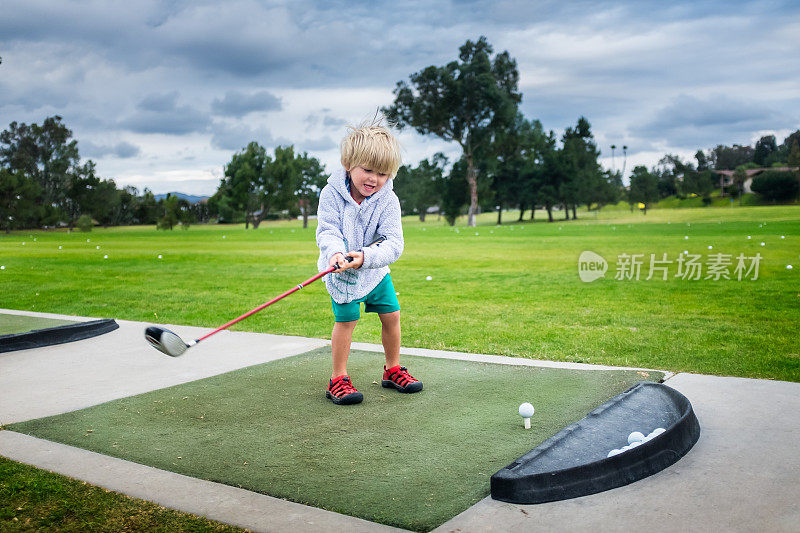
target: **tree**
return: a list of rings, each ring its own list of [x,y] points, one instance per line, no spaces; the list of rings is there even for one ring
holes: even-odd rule
[[[243,213],[247,229],[258,207],[258,190],[264,168],[269,160],[266,150],[256,142],[251,142],[242,151],[234,154],[224,170],[224,175],[219,188],[222,196],[226,197],[225,205],[232,210]]]
[[[498,132],[514,120],[521,97],[518,88],[519,75],[516,63],[505,50],[492,58],[493,49],[484,36],[475,42],[467,41],[460,49],[459,59],[441,67],[430,66],[410,76],[410,84],[400,80],[394,90],[395,100],[392,106],[382,109],[383,113],[401,128],[412,127],[422,135],[435,135],[445,140],[458,143],[462,150],[469,193],[468,225],[475,226],[475,216],[478,206],[478,179],[475,157],[476,151],[493,142]]]
[[[162,211],[162,215],[158,220],[157,225],[157,229],[168,230],[166,229],[172,230],[179,220],[179,212],[180,210],[178,200],[179,197],[169,194],[160,202]]]
[[[305,151],[302,155],[298,156],[299,174],[296,186],[295,194],[301,214],[303,218],[303,228],[307,228],[309,215],[317,212],[320,194],[326,183],[327,178],[324,167],[317,158],[309,157]]]
[[[630,187],[628,193],[628,201],[631,206],[640,202],[645,205],[643,211],[646,216],[648,204],[657,202],[659,198],[657,179],[643,166],[640,165],[633,168],[630,180]]]
[[[563,137],[563,161],[566,172],[566,179],[562,186],[565,205],[571,208],[573,213],[573,219],[577,219],[575,207],[579,204],[586,204],[587,208],[600,201],[601,190],[604,186],[603,174],[597,160],[600,154],[595,144],[590,124],[584,117],[580,117],[575,128],[567,128]]]
[[[753,161],[754,149],[749,146],[743,146],[735,144],[730,147],[723,145],[719,145],[710,152],[710,161],[713,162],[713,168],[717,170],[734,170],[737,166],[748,163]]]
[[[792,143],[790,149],[787,160],[788,166],[791,168],[795,168],[800,167],[800,139],[794,138]]]
[[[766,166],[768,158],[773,152],[777,152],[778,148],[776,143],[776,139],[774,135],[769,135],[767,136],[763,136],[756,142],[752,161],[761,167]]]
[[[798,179],[798,173],[794,172],[770,170],[762,173],[755,177],[751,185],[751,189],[766,200],[774,202],[782,202],[794,200],[800,191],[800,182]]]
[[[463,158],[454,163],[448,175],[443,174],[437,182],[438,195],[440,199],[440,211],[449,225],[453,226],[458,216],[462,214],[463,207],[467,204],[468,198],[467,179],[466,181],[467,165],[465,159]]]
[[[42,191],[40,218],[37,223],[54,224],[66,219],[73,221],[77,216],[76,209],[67,193],[74,178],[87,170],[85,166],[81,166],[76,140],[72,139],[72,132],[64,125],[60,116],[47,117],[41,125],[12,122],[7,130],[0,133],[0,166],[8,169],[13,172],[20,172],[37,183]]]
[[[7,234],[13,229],[29,227],[37,222],[40,215],[41,208],[39,202],[41,190],[37,183],[19,171],[13,171],[0,167],[0,226]]]
[[[135,217],[139,224],[156,224],[159,217],[159,205],[155,198],[154,194],[146,187],[135,208]]]
[[[256,193],[257,205],[261,208],[258,212],[253,214],[252,220],[254,229],[266,218],[270,215],[272,211],[288,208],[294,197],[297,182],[301,179],[302,170],[300,162],[295,156],[294,146],[278,146],[275,150],[274,159],[267,157],[256,185]]]
[[[536,176],[536,196],[537,202],[543,204],[548,214],[548,222],[553,222],[552,209],[559,202],[561,197],[559,193],[560,185],[564,180],[564,173],[561,154],[560,150],[556,149],[556,140],[551,130],[547,143],[547,149],[544,153],[542,159],[542,164]]]
[[[394,190],[400,201],[402,213],[416,213],[419,217],[420,221],[424,222],[427,212],[430,207],[441,203],[439,194],[441,181],[444,175],[444,168],[447,164],[447,158],[441,153],[437,153],[429,159],[423,159],[415,168],[408,165],[403,165],[394,179]]]

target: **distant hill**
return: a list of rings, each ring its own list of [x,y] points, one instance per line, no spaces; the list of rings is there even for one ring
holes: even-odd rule
[[[177,196],[179,198],[187,200],[191,204],[195,204],[207,200],[210,196],[202,196],[190,195],[178,192],[169,192],[171,193],[158,194],[154,195],[157,201],[165,198],[169,195]]]

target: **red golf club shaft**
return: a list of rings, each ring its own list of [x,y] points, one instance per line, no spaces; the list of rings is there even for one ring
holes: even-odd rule
[[[337,266],[332,266],[327,269],[319,273],[269,301],[242,315],[236,318],[198,339],[196,342],[200,342],[213,335],[260,311],[278,301],[295,292],[312,283],[325,275],[330,273],[336,270]]]

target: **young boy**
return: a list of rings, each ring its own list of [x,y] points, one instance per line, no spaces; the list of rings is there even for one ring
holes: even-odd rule
[[[422,389],[422,382],[414,378],[398,363],[401,333],[399,305],[389,272],[389,265],[400,257],[404,246],[399,199],[392,190],[392,181],[401,163],[399,144],[387,128],[374,124],[351,129],[341,144],[341,167],[331,175],[320,196],[316,237],[320,253],[318,264],[319,271],[335,265],[337,270],[323,278],[331,297],[335,322],[332,333],[333,371],[325,396],[338,405],[359,403],[364,399],[346,372],[353,331],[360,316],[360,303],[364,302],[366,312],[377,312],[382,325],[381,337],[386,359],[382,381],[382,387],[392,387],[401,392],[412,393]]]

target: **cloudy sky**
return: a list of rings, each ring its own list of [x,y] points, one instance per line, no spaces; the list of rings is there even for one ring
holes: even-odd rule
[[[430,65],[442,65],[456,58],[460,45],[484,34],[497,51],[508,50],[519,64],[524,114],[559,134],[583,115],[590,121],[606,167],[612,168],[610,144],[628,145],[627,171],[635,164],[653,165],[668,151],[689,157],[698,149],[723,144],[751,144],[763,134],[775,133],[779,141],[800,126],[800,4],[796,0],[768,2],[706,1],[450,1],[440,0],[399,2],[198,0],[132,1],[6,0],[0,13],[0,128],[13,122],[39,122],[58,113],[77,138],[81,155],[97,162],[100,176],[156,192],[214,193],[230,156],[253,139],[269,149],[288,143],[321,159],[331,171],[338,160],[337,147],[347,124],[356,124],[392,102],[395,83]],[[457,147],[410,132],[400,134],[406,162],[414,163],[439,151],[457,156]],[[622,167],[619,147],[614,164]]]

